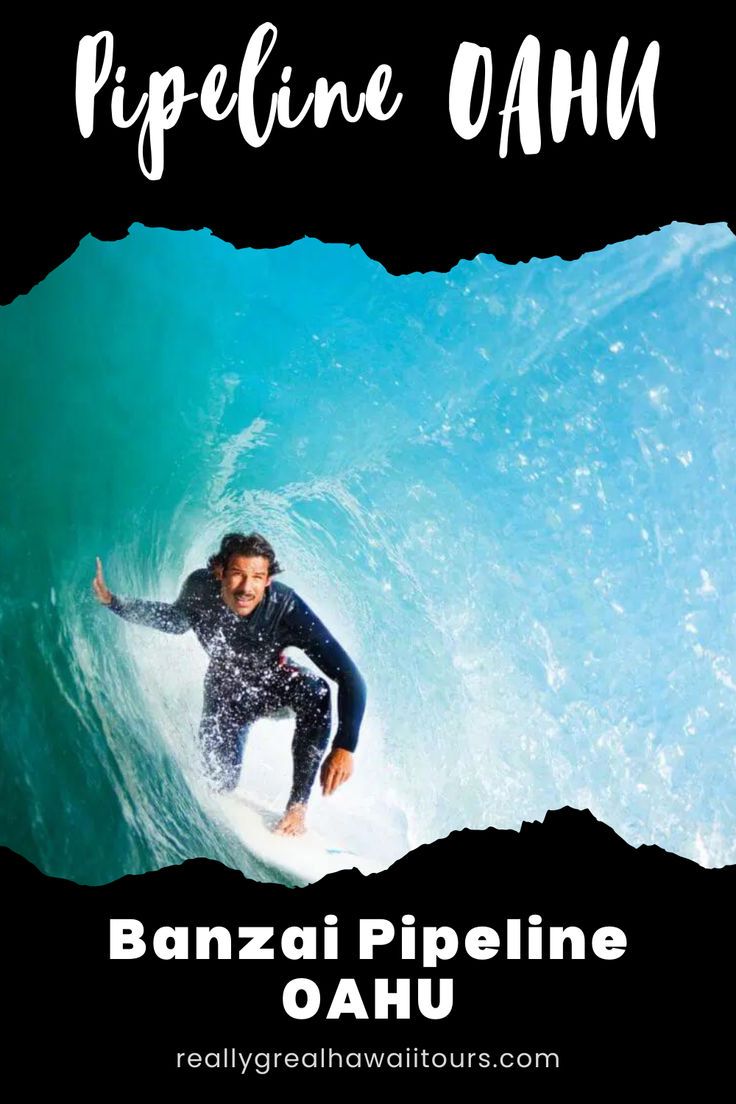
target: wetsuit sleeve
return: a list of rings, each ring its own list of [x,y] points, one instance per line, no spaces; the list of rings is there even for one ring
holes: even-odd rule
[[[185,581],[179,596],[174,603],[168,603],[138,599],[126,599],[113,595],[112,600],[108,607],[111,611],[129,622],[154,628],[164,632],[179,634],[186,632],[192,625],[190,614],[194,588],[193,578],[191,576]]]
[[[366,685],[353,660],[303,600],[294,594],[292,605],[285,619],[289,637],[289,644],[300,648],[338,687],[338,725],[332,747],[355,751],[366,702]]]

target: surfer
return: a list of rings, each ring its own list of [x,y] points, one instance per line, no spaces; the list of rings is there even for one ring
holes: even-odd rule
[[[206,565],[188,576],[175,603],[120,598],[108,589],[99,557],[93,587],[97,600],[125,620],[179,635],[192,628],[210,657],[204,685],[204,706],[198,735],[205,771],[216,790],[226,792],[237,786],[247,731],[256,720],[290,708],[297,717],[292,744],[293,783],[286,810],[274,830],[283,835],[303,834],[308,798],[331,733],[331,693],[326,681],[283,656],[285,647],[299,647],[338,687],[338,724],[332,746],[322,766],[320,779],[324,795],[330,795],[352,775],[354,752],[365,707],[365,684],[353,661],[308,606],[291,588],[273,579],[281,570],[271,544],[256,532],[227,534]]]

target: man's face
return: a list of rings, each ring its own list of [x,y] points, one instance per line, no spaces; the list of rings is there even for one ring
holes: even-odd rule
[[[240,616],[248,616],[261,601],[268,586],[271,582],[268,559],[261,556],[244,556],[236,555],[231,557],[225,570],[220,569],[217,574],[221,581],[221,593],[223,601],[235,613]]]

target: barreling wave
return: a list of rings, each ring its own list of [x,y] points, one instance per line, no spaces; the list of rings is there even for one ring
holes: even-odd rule
[[[207,234],[134,228],[122,243],[84,242],[69,261],[0,316],[0,346],[7,385],[2,413],[5,572],[0,587],[0,674],[4,700],[0,797],[1,839],[50,873],[93,884],[204,854],[259,878],[289,880],[251,851],[201,781],[195,744],[205,659],[192,635],[173,637],[123,623],[95,604],[89,588],[96,554],[102,556],[110,587],[124,594],[173,600],[185,573],[204,563],[226,529],[259,529],[268,536],[294,585],[354,656],[369,683],[369,708],[353,781],[332,798],[313,800],[312,820],[326,836],[338,831],[357,852],[369,843],[386,863],[410,847],[464,826],[514,827],[563,804],[588,808],[633,843],[655,843],[711,866],[736,861],[734,621],[736,617],[734,295],[736,244],[726,228],[677,226],[568,263],[553,259],[508,268],[484,256],[444,274],[391,278],[356,250],[306,240],[279,251],[237,251]],[[245,759],[244,786],[268,804],[284,801],[289,788],[288,721],[258,725]]]

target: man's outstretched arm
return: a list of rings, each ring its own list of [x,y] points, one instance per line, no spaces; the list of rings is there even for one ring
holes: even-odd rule
[[[138,599],[122,599],[111,592],[105,583],[101,561],[97,556],[97,570],[92,584],[95,595],[100,602],[121,617],[130,622],[155,628],[161,631],[180,634],[186,632],[191,626],[187,605],[188,590],[186,581],[176,602],[172,604]]]

